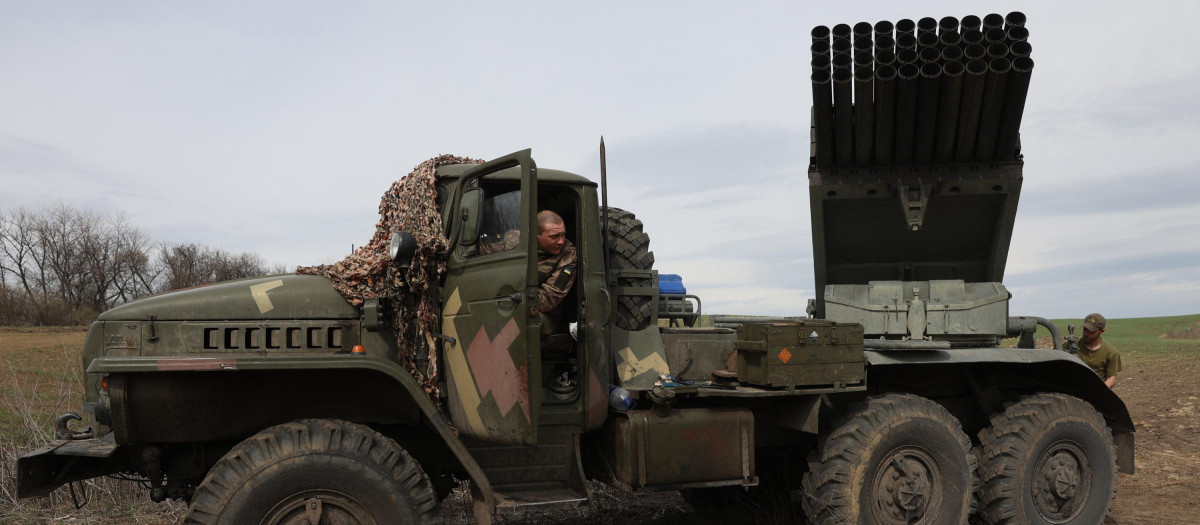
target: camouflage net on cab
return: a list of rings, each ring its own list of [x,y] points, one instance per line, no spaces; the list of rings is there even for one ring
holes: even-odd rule
[[[393,325],[396,329],[399,360],[418,381],[435,404],[441,409],[437,384],[438,367],[434,334],[438,332],[440,313],[437,300],[438,283],[445,270],[444,253],[448,245],[436,200],[435,171],[437,167],[450,164],[482,164],[482,160],[442,155],[418,164],[411,173],[392,184],[383,196],[379,207],[380,219],[369,242],[336,264],[296,268],[296,273],[324,276],[332,281],[336,290],[355,306],[360,306],[366,298],[390,298]],[[391,236],[398,231],[408,232],[416,239],[417,249],[407,272],[389,262],[388,246]],[[421,371],[415,361],[419,341],[423,341],[429,355],[428,365]],[[405,294],[416,300],[404,301]],[[416,334],[411,339],[404,334]]]

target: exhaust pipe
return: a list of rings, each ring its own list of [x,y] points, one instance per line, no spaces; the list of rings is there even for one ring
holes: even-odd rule
[[[880,165],[891,165],[894,155],[893,149],[894,145],[896,70],[892,65],[885,64],[877,67],[875,71],[875,164]]]
[[[822,167],[829,167],[833,165],[834,152],[833,121],[833,99],[830,70],[824,69],[818,69],[813,71],[811,77],[813,97],[813,106],[816,141],[816,148],[817,166]]]
[[[955,135],[961,101],[963,75],[965,68],[964,64],[956,58],[945,62],[942,73],[943,77],[938,107],[937,130],[934,159],[940,163],[949,163],[954,159]],[[951,47],[943,50],[943,57],[947,56],[947,52],[953,50],[958,51],[958,47]]]
[[[849,69],[835,69],[832,76],[834,101],[835,151],[835,164],[839,166],[849,166],[853,161],[853,135],[852,82],[853,76]]]
[[[987,63],[979,59],[967,61],[963,82],[959,115],[959,121],[956,133],[955,161],[959,163],[966,163],[974,159],[975,141],[977,135],[985,78],[988,71]]]
[[[911,163],[913,152],[913,144],[917,104],[917,78],[919,74],[919,68],[915,64],[907,63],[898,68],[897,77],[896,117],[894,131],[894,154],[895,164],[902,165]]]
[[[914,159],[919,164],[926,164],[931,162],[933,157],[940,83],[940,76],[942,68],[937,62],[929,62],[921,65],[918,95],[914,152]]]
[[[1005,94],[1011,63],[1007,58],[995,58],[990,61],[988,73],[985,78],[983,98],[975,156],[980,161],[991,161],[995,159],[996,144],[999,128],[1000,116],[1004,110]]]
[[[871,58],[870,53],[862,53],[868,61],[865,67],[856,68],[854,86],[855,108],[855,164],[861,167],[870,166],[873,160],[874,112],[872,100],[873,96],[873,85],[874,73],[871,67]]]
[[[996,160],[1004,162],[1017,160],[1019,156],[1019,129],[1026,101],[1031,74],[1034,64],[1032,59],[1026,56],[1017,58],[1012,63],[1012,73],[1010,73],[1006,90],[1003,115],[1001,116],[996,149]]]

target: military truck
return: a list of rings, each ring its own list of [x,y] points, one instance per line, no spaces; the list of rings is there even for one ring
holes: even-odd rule
[[[447,272],[436,280],[441,324],[414,361],[439,382],[433,399],[402,363],[389,313],[404,296],[349,303],[324,276],[284,275],[229,282],[142,299],[107,311],[91,326],[84,346],[85,404],[92,426],[79,431],[71,413],[57,421],[57,440],[18,460],[18,495],[32,498],[91,477],[118,474],[143,478],[153,498],[189,501],[186,523],[425,523],[439,521],[440,502],[460,483],[469,482],[476,522],[487,523],[500,513],[587,504],[594,479],[633,493],[679,490],[697,507],[737,503],[742,492],[796,495],[811,523],[967,523],[1099,523],[1110,507],[1117,472],[1133,472],[1133,424],[1125,405],[1087,366],[1064,350],[1054,325],[1038,318],[1010,316],[1003,275],[1024,168],[1016,132],[1032,62],[1010,55],[1025,50],[1024,16],[1018,14],[819,27],[813,30],[813,100],[810,198],[817,297],[786,318],[748,320],[735,327],[659,326],[657,273],[643,227],[633,214],[606,206],[605,186],[571,173],[537,167],[528,149],[479,165],[439,166],[436,192],[448,240]],[[563,304],[574,335],[539,335],[536,212],[556,210],[579,254],[575,285]],[[411,235],[397,231],[389,262],[404,268],[412,257]],[[517,230],[520,240],[509,250],[480,250],[481,242]],[[1033,333],[1039,324],[1052,329],[1055,349],[1034,349]],[[981,67],[975,42],[986,37],[994,57]]]

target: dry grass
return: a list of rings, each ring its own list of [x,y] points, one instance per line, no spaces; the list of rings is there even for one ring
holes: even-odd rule
[[[76,509],[67,489],[60,489],[49,497],[29,500],[16,500],[15,470],[18,457],[53,440],[53,424],[59,414],[80,409],[83,395],[80,353],[85,334],[83,328],[0,328],[0,466],[0,523],[123,523],[166,524],[175,522],[184,508],[180,503],[157,504],[149,501],[147,490],[132,482],[99,477],[75,486],[86,490],[90,503],[82,509]]]

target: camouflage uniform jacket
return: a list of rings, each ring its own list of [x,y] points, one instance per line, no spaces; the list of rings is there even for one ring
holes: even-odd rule
[[[561,326],[562,320],[562,301],[574,285],[577,262],[577,250],[571,241],[566,240],[558,255],[538,251],[539,295],[539,309],[542,321],[542,333],[551,334],[563,331]]]

